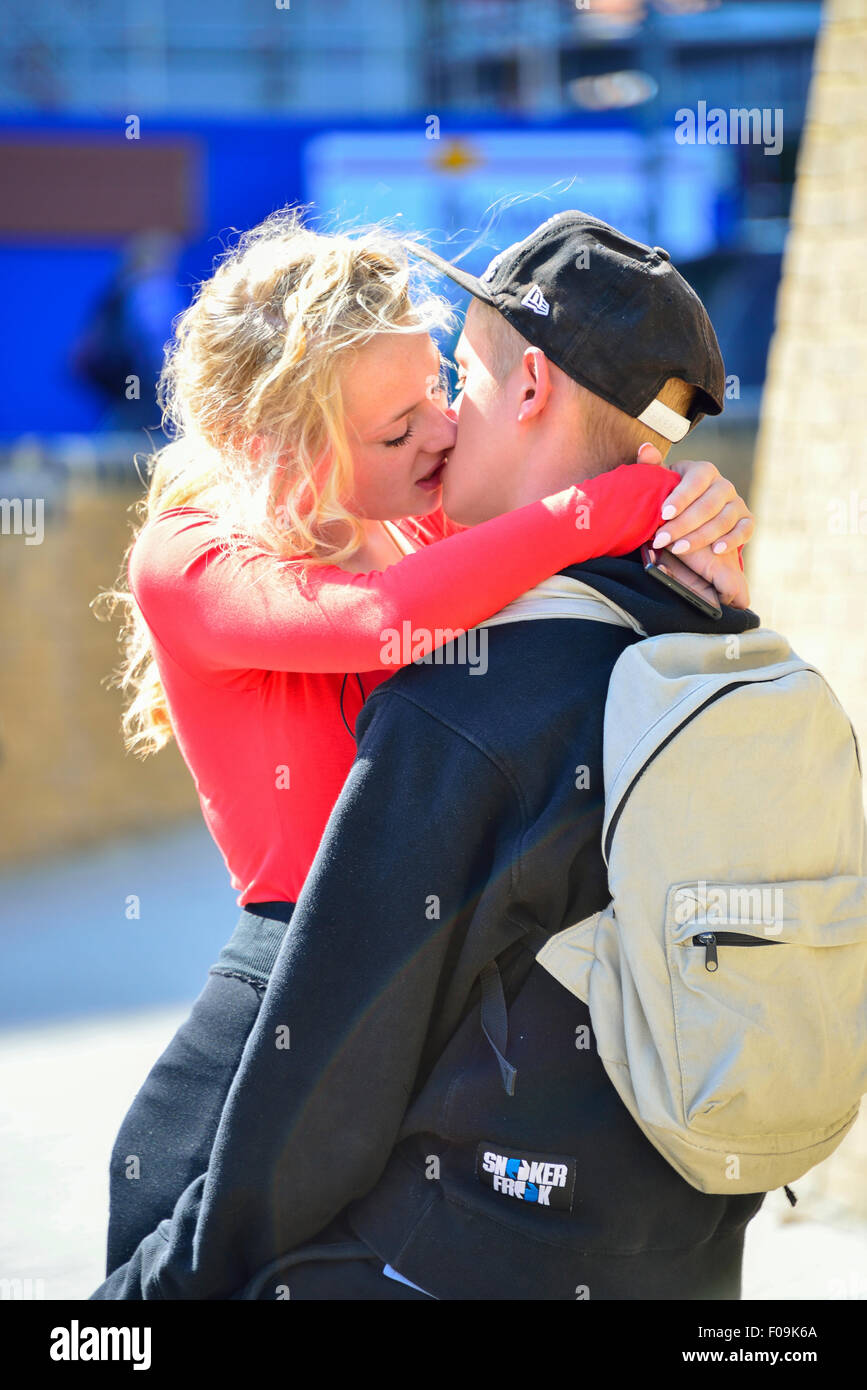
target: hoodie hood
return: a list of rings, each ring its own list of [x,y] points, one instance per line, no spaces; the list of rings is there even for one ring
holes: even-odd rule
[[[646,573],[642,565],[640,549],[625,556],[597,558],[565,569],[562,573],[580,580],[596,589],[637,619],[649,637],[671,632],[689,632],[725,635],[742,632],[759,627],[761,623],[759,616],[750,609],[739,609],[723,604],[721,617],[717,620],[705,615],[695,606]]]

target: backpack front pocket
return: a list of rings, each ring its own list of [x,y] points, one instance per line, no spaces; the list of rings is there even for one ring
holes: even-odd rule
[[[691,1131],[711,1137],[803,1134],[849,1115],[867,1088],[867,878],[843,874],[826,879],[770,883],[694,882],[672,885],[667,896],[665,930],[684,1121]]]

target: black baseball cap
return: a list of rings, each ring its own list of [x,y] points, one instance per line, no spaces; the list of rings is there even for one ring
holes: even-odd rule
[[[414,242],[409,249],[477,298],[492,306],[529,342],[578,383],[671,441],[682,439],[705,414],[718,415],[724,408],[725,371],[717,338],[700,298],[675,268],[666,249],[644,245],[585,212],[570,209],[548,219],[530,235],[497,255],[478,278]],[[656,398],[669,377],[678,377],[698,389],[690,418],[682,416]]]

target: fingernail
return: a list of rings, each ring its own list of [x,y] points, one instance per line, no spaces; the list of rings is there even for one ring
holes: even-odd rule
[[[726,543],[720,540],[713,544],[712,551],[716,554],[722,554],[727,548]]]
[[[666,504],[661,511],[661,516],[664,521],[670,520],[677,514],[675,506],[671,504]]]
[[[651,441],[646,441],[640,445],[637,452],[640,454],[644,448],[650,447],[654,447]]]
[[[680,539],[671,548],[672,554],[680,554],[686,552],[690,547],[690,543],[684,539]]]
[[[663,548],[668,545],[671,539],[670,534],[664,530],[660,530],[654,538],[652,544],[654,548]]]

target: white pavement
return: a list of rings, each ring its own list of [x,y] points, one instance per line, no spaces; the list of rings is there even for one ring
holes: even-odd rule
[[[102,1280],[107,1218],[107,1164],[114,1137],[139,1085],[187,1012],[238,915],[220,858],[203,827],[193,825],[70,860],[41,865],[0,879],[0,1283],[1,1294],[85,1300]],[[867,1299],[867,1227],[811,1191],[808,1183],[795,1185],[800,1201],[793,1211],[782,1192],[772,1193],[747,1231],[743,1298],[808,1300]],[[127,920],[125,903],[132,893],[140,897],[141,918]]]

